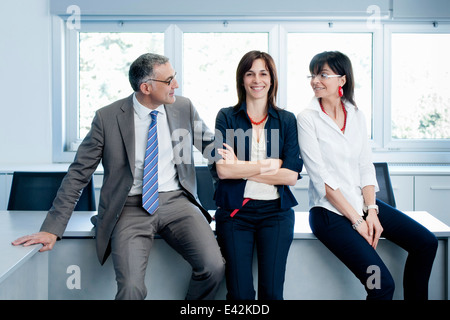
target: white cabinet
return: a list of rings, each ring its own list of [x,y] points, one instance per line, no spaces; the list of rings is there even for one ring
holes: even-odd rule
[[[414,176],[394,175],[391,174],[391,181],[393,188],[394,195],[397,209],[404,211],[414,211]]]
[[[423,210],[428,212],[446,224],[450,226],[450,208],[449,204],[450,200],[450,176],[415,176],[415,210],[419,211]]]

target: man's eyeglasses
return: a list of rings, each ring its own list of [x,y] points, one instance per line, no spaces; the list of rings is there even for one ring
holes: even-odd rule
[[[317,77],[319,77],[320,80],[327,80],[328,78],[341,77],[343,76],[341,75],[329,75],[325,73],[321,73],[323,74],[315,75],[313,74],[306,77],[311,80],[312,80],[316,78]]]
[[[169,86],[170,86],[172,82],[176,77],[176,73],[171,77],[170,76],[169,80],[162,80],[152,79],[148,79],[142,82],[153,81],[165,83]]]

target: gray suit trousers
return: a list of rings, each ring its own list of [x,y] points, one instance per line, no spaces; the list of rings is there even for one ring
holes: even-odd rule
[[[218,245],[210,226],[197,206],[191,203],[182,190],[160,193],[160,206],[154,215],[149,215],[141,206],[140,196],[129,197],[118,222],[114,229],[111,239],[111,251],[118,287],[116,299],[142,299],[146,298],[147,290],[144,281],[148,261],[155,234],[157,233],[192,266],[192,275],[186,299],[190,300],[205,299],[214,299],[217,290],[224,276],[224,262]]]

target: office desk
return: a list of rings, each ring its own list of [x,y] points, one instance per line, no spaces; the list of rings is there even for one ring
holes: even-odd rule
[[[65,232],[63,240],[57,242],[53,250],[45,253],[37,253],[42,245],[35,245],[28,247],[12,246],[10,242],[21,236],[38,231],[47,212],[0,211],[0,299],[113,299],[116,291],[115,277],[111,258],[102,267],[98,262],[95,250],[95,233],[89,218],[96,212],[74,212]],[[288,257],[285,286],[285,299],[365,299],[365,291],[354,275],[318,241],[310,230],[307,212],[296,212],[296,221],[294,231],[294,239]],[[161,239],[155,239],[149,262],[146,279],[148,290],[148,299],[183,299],[190,279],[190,265]],[[430,281],[430,299],[448,299],[450,295],[449,270],[449,248],[450,228],[426,212],[407,212],[407,214],[425,226],[439,238],[439,246]],[[388,241],[381,240],[377,250],[391,272],[396,283],[395,299],[402,299],[402,278],[406,252]],[[224,282],[217,295],[217,299],[224,299],[226,291]],[[254,279],[256,288],[257,270],[255,257],[254,264]],[[214,229],[214,223],[210,226]]]

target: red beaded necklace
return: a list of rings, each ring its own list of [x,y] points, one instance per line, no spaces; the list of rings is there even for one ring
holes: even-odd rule
[[[250,120],[253,125],[258,125],[262,123],[267,119],[268,115],[267,113],[264,118],[260,121],[259,122],[255,122],[248,114],[248,111],[247,114]]]
[[[344,124],[342,128],[341,129],[342,132],[344,132],[346,127],[347,113],[347,112],[345,108],[344,104],[341,99],[341,103],[342,109],[344,113]],[[319,100],[320,106],[323,112],[328,115],[324,109],[320,98]]]

